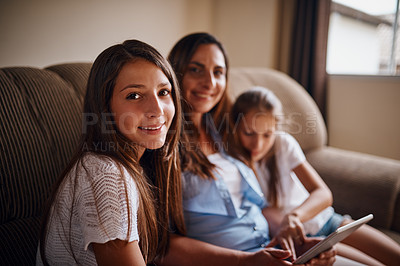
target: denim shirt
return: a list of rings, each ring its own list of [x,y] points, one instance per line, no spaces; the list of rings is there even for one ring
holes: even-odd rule
[[[239,214],[237,213],[234,206],[228,189],[222,178],[217,171],[213,171],[217,180],[209,179],[205,179],[190,172],[183,172],[183,205],[185,221],[187,229],[187,236],[193,238],[206,242],[220,246],[233,249],[247,251],[255,251],[263,247],[270,241],[268,229],[268,224],[261,211],[266,205],[265,199],[254,173],[253,170],[240,161],[235,159],[224,152],[220,151],[221,155],[237,167],[242,178],[241,185],[241,189],[243,196]]]

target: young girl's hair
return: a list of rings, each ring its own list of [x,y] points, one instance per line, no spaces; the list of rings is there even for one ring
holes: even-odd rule
[[[80,165],[85,167],[82,158],[88,153],[94,153],[112,158],[118,164],[122,176],[122,167],[126,168],[134,180],[139,193],[139,205],[137,217],[138,232],[140,237],[139,246],[146,262],[151,262],[158,256],[165,255],[168,244],[168,228],[173,228],[177,234],[185,234],[182,206],[180,165],[178,145],[182,124],[180,94],[175,75],[168,61],[156,50],[148,44],[135,40],[128,40],[120,44],[112,46],[102,52],[95,60],[90,71],[84,103],[83,130],[78,148],[69,164],[56,183],[44,214],[40,239],[41,257],[46,265],[45,252],[45,243],[47,235],[47,224],[50,219],[50,205],[57,199],[59,186],[72,170]],[[163,147],[155,150],[146,150],[139,162],[137,146],[124,136],[117,128],[110,107],[110,103],[117,77],[125,64],[137,60],[146,60],[154,64],[162,70],[172,86],[172,96],[175,107],[175,115],[172,122]],[[76,174],[74,182],[76,186],[78,177]],[[86,120],[87,114],[91,117],[90,121]],[[129,229],[132,221],[128,217]],[[99,149],[98,147],[110,147],[107,149]],[[129,239],[130,231],[125,239]],[[130,208],[128,204],[128,213]]]
[[[232,108],[231,115],[231,119],[234,126],[234,131],[236,131],[244,116],[252,111],[271,114],[277,122],[282,118],[282,104],[275,94],[271,91],[263,87],[254,87],[249,90],[239,95]],[[270,172],[270,177],[268,187],[269,191],[267,199],[271,206],[278,206],[278,193],[280,185],[279,179],[279,175],[276,162],[275,151],[275,146],[274,144],[266,155],[259,163],[265,163]],[[254,166],[255,162],[252,161],[250,153],[242,146],[238,134],[230,134],[229,143],[229,152],[231,155],[244,161],[247,165],[255,170]]]
[[[214,178],[212,171],[215,166],[210,162],[201,150],[197,146],[199,136],[198,131],[190,120],[191,106],[183,99],[182,104],[185,117],[188,122],[184,124],[184,131],[181,138],[182,144],[181,150],[183,170],[192,172],[204,178]],[[179,40],[172,49],[168,58],[177,76],[178,81],[182,90],[185,90],[182,86],[182,79],[194,54],[200,45],[216,44],[223,54],[225,61],[226,70],[225,75],[228,84],[228,76],[229,64],[227,55],[222,43],[218,41],[215,37],[207,33],[194,33],[186,36]],[[222,138],[225,141],[228,134],[231,129],[230,125],[229,112],[232,105],[229,96],[228,88],[225,88],[222,98],[210,111],[203,116],[203,121],[207,130],[213,127]]]

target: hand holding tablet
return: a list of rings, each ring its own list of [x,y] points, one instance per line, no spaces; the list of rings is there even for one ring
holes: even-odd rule
[[[348,224],[340,227],[334,232],[332,233],[324,239],[297,258],[292,264],[303,264],[307,262],[311,259],[317,256],[321,253],[329,249],[334,245],[344,239],[364,224],[373,219],[373,215],[371,214],[366,216]]]

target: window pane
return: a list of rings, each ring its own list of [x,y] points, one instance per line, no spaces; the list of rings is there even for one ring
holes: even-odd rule
[[[386,74],[394,74],[397,65],[397,74],[399,74],[400,56],[400,48],[399,43],[400,41],[399,26],[397,30],[397,38],[395,49],[392,49],[394,24],[397,4],[397,0],[333,0],[332,3],[328,38],[327,71],[330,74],[365,74],[369,75]],[[394,71],[392,73],[390,68],[391,58],[393,58],[393,67]]]

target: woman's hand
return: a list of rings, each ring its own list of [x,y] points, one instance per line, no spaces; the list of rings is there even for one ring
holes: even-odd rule
[[[290,261],[284,260],[290,257],[291,253],[287,250],[278,249],[270,247],[266,247],[266,248],[256,252],[246,252],[242,253],[243,255],[240,259],[238,265],[244,266],[263,265],[293,265]],[[304,265],[312,265],[323,266],[332,265],[335,261],[335,257],[337,252],[335,248],[332,248],[322,253],[308,262]],[[319,238],[306,238],[302,245],[296,247],[297,253],[301,254],[322,240]]]
[[[290,257],[291,253],[287,250],[271,248],[263,248],[255,252],[248,252],[230,249],[218,246],[190,238],[177,235],[171,235],[170,242],[170,247],[168,252],[165,257],[160,260],[156,261],[156,265],[169,266],[176,266],[219,265],[247,266],[262,265],[292,265],[292,263],[286,259]]]
[[[298,216],[294,213],[290,213],[284,216],[279,229],[277,233],[268,246],[275,246],[279,244],[282,249],[291,251],[292,257],[294,261],[297,258],[295,246],[300,246],[304,243],[305,239],[304,227]]]
[[[290,257],[291,253],[287,250],[277,249],[268,247],[263,249],[256,252],[245,252],[240,258],[238,265],[242,266],[265,265],[293,265],[290,262],[285,260],[285,259]]]
[[[323,252],[306,263],[306,265],[333,265],[336,259],[335,257],[337,253],[337,251],[335,247],[331,247],[333,248],[327,250]],[[317,244],[323,239],[319,237],[306,237],[302,245],[296,246],[296,252],[298,255],[302,255],[304,253],[312,247]]]

